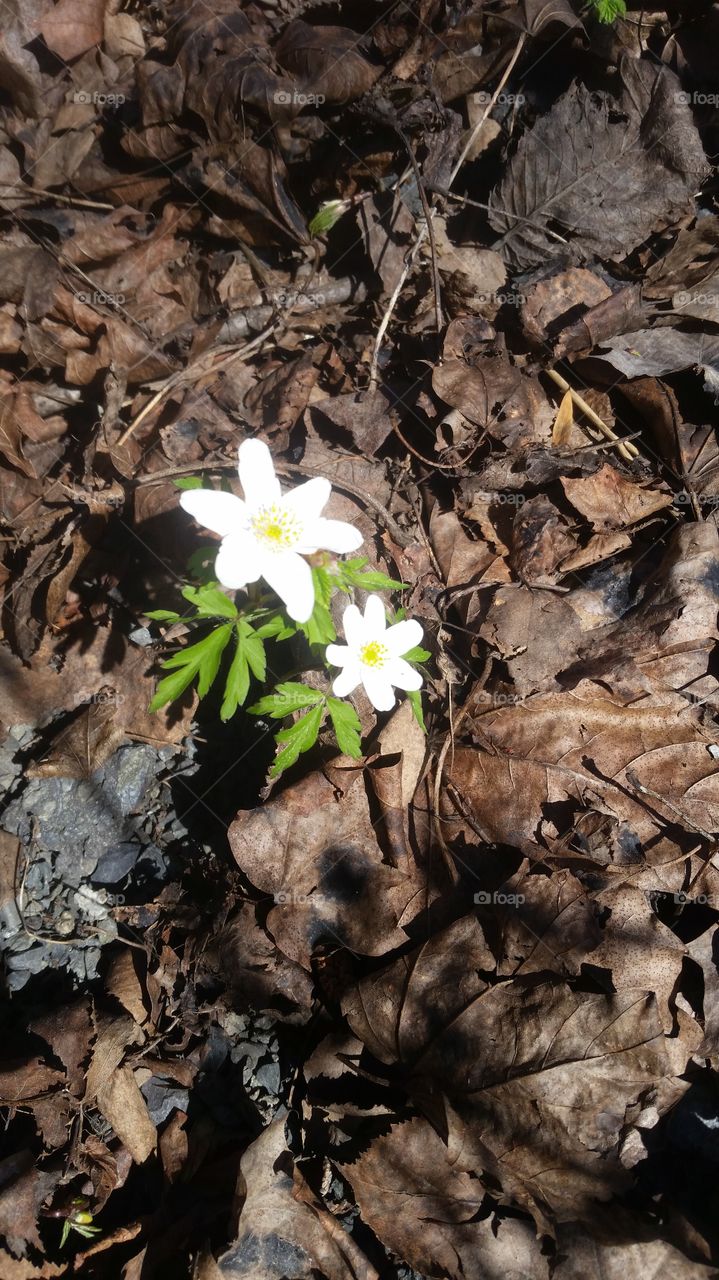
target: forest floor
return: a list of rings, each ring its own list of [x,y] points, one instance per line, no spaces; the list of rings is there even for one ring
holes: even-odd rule
[[[671,2],[666,12],[577,0],[272,0],[121,4],[111,0],[2,0],[0,58],[0,516],[2,523],[0,914],[5,1013],[0,1071],[0,1280],[79,1276],[84,1280],[636,1280],[719,1276],[719,854],[719,530],[719,111],[719,4]],[[197,486],[238,494],[238,447],[250,437],[267,443],[284,490],[322,476],[333,485],[327,513],[362,533],[360,576],[423,628],[422,694],[379,712],[361,689],[351,697],[338,753],[321,654],[342,623],[336,602],[305,631],[267,645],[233,613],[246,597],[213,586],[218,542],[183,511],[179,499]],[[318,711],[252,714],[251,705],[300,673]],[[237,638],[194,685],[184,652],[222,629]],[[306,737],[278,777],[275,732]],[[153,711],[168,660],[179,697]]]

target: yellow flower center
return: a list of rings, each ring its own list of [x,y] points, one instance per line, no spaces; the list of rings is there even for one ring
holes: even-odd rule
[[[300,522],[292,511],[276,503],[259,509],[251,519],[251,528],[256,538],[270,550],[281,551],[292,547],[299,541],[302,531]]]
[[[385,664],[389,655],[387,647],[382,642],[374,640],[364,645],[360,650],[360,662],[364,665],[371,668],[378,669],[382,668]]]

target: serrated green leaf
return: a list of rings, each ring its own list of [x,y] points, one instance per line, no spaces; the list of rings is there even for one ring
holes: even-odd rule
[[[625,0],[593,0],[597,16],[602,23],[608,24],[613,22],[616,18],[625,16],[626,12],[626,7]]]
[[[399,590],[408,589],[408,585],[400,581],[391,578],[379,571],[371,570],[358,574],[353,585],[369,591],[380,590]]]
[[[239,624],[238,631],[240,638],[240,642],[253,675],[260,681],[264,681],[266,676],[266,659],[264,645],[262,639],[244,618]]]
[[[243,647],[239,626],[236,630],[234,654],[227,675],[223,700],[220,712],[220,718],[224,721],[229,720],[246,700],[250,683],[250,672],[246,654]]]
[[[223,592],[216,584],[207,584],[199,587],[186,586],[181,593],[184,598],[194,605],[199,617],[225,617],[235,619],[238,615],[236,606]]]
[[[361,759],[363,754],[361,747],[361,726],[359,718],[353,706],[349,703],[340,699],[330,696],[326,700],[339,749],[344,754],[356,759]]]
[[[160,680],[148,708],[149,712],[153,713],[159,710],[164,706],[178,698],[191,683],[196,673],[190,666],[175,671]]]
[[[432,656],[430,652],[418,645],[409,650],[405,653],[401,655],[405,660],[414,663],[423,663],[428,661]]]
[[[295,630],[294,626],[288,628],[285,620],[277,613],[255,628],[255,634],[262,639],[269,638],[284,639],[284,633],[288,631],[291,634],[295,634]]]
[[[203,487],[203,481],[200,476],[190,476],[175,478],[173,481],[174,486],[180,490],[191,490],[198,489]]]
[[[295,763],[299,755],[307,751],[316,743],[325,711],[324,700],[315,706],[293,724],[276,735],[276,741],[284,746],[270,768],[270,776],[277,776]]]
[[[252,714],[268,716],[274,719],[282,719],[293,712],[320,703],[324,701],[324,695],[319,691],[297,682],[285,682],[278,685],[273,693],[262,698],[248,709]]]
[[[421,691],[407,691],[407,697],[410,703],[415,718],[425,735],[427,731],[423,712]]]
[[[156,621],[166,621],[177,622],[181,616],[178,613],[167,610],[155,610],[153,611],[148,611],[145,616]]]
[[[216,629],[196,643],[183,649],[169,658],[162,664],[163,669],[172,673],[161,680],[149,707],[149,711],[155,711],[180,695],[197,676],[198,682],[198,694],[201,698],[207,693],[217,674],[222,654],[230,638],[230,625],[226,623]]]

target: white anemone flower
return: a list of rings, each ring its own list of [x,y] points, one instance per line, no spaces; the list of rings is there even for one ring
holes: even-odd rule
[[[324,518],[321,514],[331,494],[331,482],[323,477],[312,478],[283,495],[267,444],[251,438],[239,445],[238,470],[245,500],[230,493],[204,489],[185,490],[180,497],[181,506],[204,526],[223,537],[215,565],[217,580],[226,587],[238,590],[262,578],[282,600],[290,617],[297,622],[306,622],[312,614],[315,599],[311,568],[305,557],[323,549],[339,554],[356,550],[363,541],[361,533],[350,523]]]
[[[408,691],[418,691],[422,685],[422,676],[402,656],[421,642],[423,633],[421,625],[415,620],[403,620],[387,628],[384,604],[378,595],[372,593],[367,599],[363,616],[356,605],[350,605],[344,610],[343,623],[347,645],[330,644],[326,650],[326,658],[332,665],[344,668],[333,682],[333,693],[339,697],[347,696],[362,684],[369,699],[376,710],[383,711],[389,710],[396,704],[393,686]]]

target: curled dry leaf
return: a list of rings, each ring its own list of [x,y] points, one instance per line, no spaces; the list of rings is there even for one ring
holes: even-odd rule
[[[378,1280],[377,1273],[362,1254],[353,1239],[312,1194],[294,1163],[286,1144],[284,1117],[277,1117],[249,1147],[239,1163],[245,1197],[239,1220],[239,1234],[231,1249],[219,1259],[220,1274],[228,1280],[267,1280],[268,1275],[316,1276],[322,1280],[351,1280],[360,1275],[367,1280]]]

